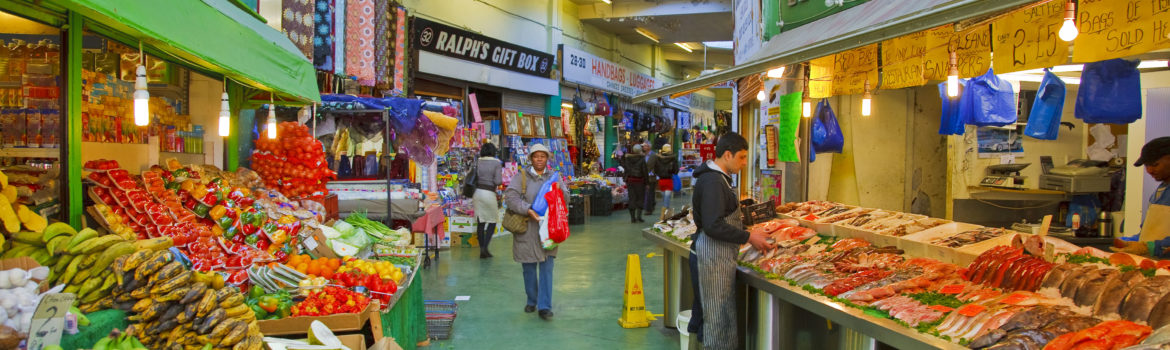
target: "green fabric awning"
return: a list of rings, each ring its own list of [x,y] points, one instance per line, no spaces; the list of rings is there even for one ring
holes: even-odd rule
[[[173,57],[166,57],[208,72],[218,73],[256,89],[276,92],[278,102],[300,104],[320,101],[313,66],[283,33],[268,26],[229,0],[183,0],[179,1],[107,0],[46,0],[45,2],[79,13],[97,24],[131,37],[114,39],[138,40]]]

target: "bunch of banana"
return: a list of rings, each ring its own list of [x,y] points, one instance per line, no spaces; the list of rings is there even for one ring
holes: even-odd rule
[[[251,309],[243,303],[244,297],[236,287],[225,286],[222,275],[189,270],[180,262],[175,260],[170,251],[137,251],[113,263],[112,268],[116,286],[108,297],[98,300],[93,307],[98,308],[106,306],[117,308],[133,314],[126,319],[133,323],[130,328],[149,349],[200,349],[208,345],[216,349],[261,349],[262,343],[258,325]]]
[[[11,234],[11,247],[5,251],[0,257],[5,258],[11,258],[25,256],[31,257],[43,266],[49,266],[60,261],[54,251],[64,244],[69,243],[70,239],[78,234],[70,225],[60,222],[56,222],[46,227],[40,232],[23,231]]]
[[[92,347],[93,350],[144,350],[148,349],[137,337],[132,334],[130,329],[128,328],[126,332],[121,332],[116,329],[112,330],[110,335],[99,339]]]
[[[62,223],[53,223],[46,228],[40,239],[45,243],[45,249],[52,257],[44,261],[40,261],[42,265],[50,267],[50,274],[46,282],[50,285],[65,284],[64,292],[76,294],[81,305],[91,304],[109,295],[116,282],[116,275],[109,267],[117,261],[136,251],[150,251],[165,250],[174,244],[170,238],[160,238],[138,241],[124,239],[116,235],[100,235],[97,231],[87,228],[83,229],[79,232],[73,230],[69,225]]]

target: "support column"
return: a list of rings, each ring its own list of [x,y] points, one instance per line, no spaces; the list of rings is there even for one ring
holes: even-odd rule
[[[65,119],[65,151],[61,157],[61,166],[65,174],[65,182],[66,194],[62,201],[66,215],[65,220],[76,229],[81,229],[83,222],[83,199],[81,150],[82,136],[82,102],[81,98],[82,76],[82,41],[84,28],[83,17],[80,13],[70,11],[67,16],[67,25],[63,31],[64,41],[63,48],[64,68],[64,89],[62,93],[64,97]]]

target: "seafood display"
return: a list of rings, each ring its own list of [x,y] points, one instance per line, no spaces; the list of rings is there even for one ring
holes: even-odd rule
[[[954,235],[946,237],[942,237],[929,241],[930,244],[955,248],[981,242],[993,238],[1005,235],[1009,231],[1001,228],[979,228]]]

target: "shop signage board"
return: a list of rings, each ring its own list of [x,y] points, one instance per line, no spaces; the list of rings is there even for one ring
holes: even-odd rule
[[[832,83],[834,55],[831,55],[815,59],[810,61],[810,70],[808,86],[810,98],[826,98],[832,96]]]
[[[871,88],[876,88],[878,83],[878,44],[873,44],[839,53],[834,55],[832,90],[832,95],[849,95],[865,93],[866,80],[870,82]]]
[[[635,96],[663,86],[662,82],[648,75],[640,73],[632,69],[598,57],[576,48],[562,45],[563,61],[561,65],[564,81],[577,83],[601,89],[628,96]]]
[[[553,55],[492,38],[479,34],[437,23],[416,16],[413,21],[413,43],[420,50],[516,72],[549,79],[552,74],[554,59]]]
[[[923,71],[924,65],[924,58],[926,51],[926,32],[918,32],[882,42],[882,60],[885,64],[882,68],[881,89],[896,89],[924,85],[926,81]]]
[[[992,22],[992,43],[996,53],[993,59],[993,66],[996,73],[1004,73],[1055,66],[1066,63],[1070,46],[1056,35],[1063,24],[1066,2],[1062,0],[1050,0],[1040,5],[1012,12],[1003,17]],[[1124,3],[1129,1],[1112,1],[1111,2]]]
[[[759,14],[760,1],[734,1],[735,10],[734,15],[734,61],[736,65],[747,61],[747,59],[759,51],[763,44]]]
[[[924,76],[928,80],[945,80],[949,69],[949,48],[954,48],[958,59],[958,72],[960,78],[969,78],[985,74],[991,66],[991,34],[989,25],[980,25],[955,33],[953,25],[949,24],[927,31],[927,50],[925,58]]]
[[[1074,43],[1073,62],[1092,62],[1134,55],[1165,48],[1170,48],[1170,1],[1157,0],[1080,0],[1076,23],[1080,32]]]

